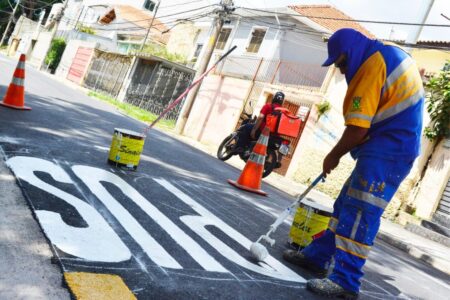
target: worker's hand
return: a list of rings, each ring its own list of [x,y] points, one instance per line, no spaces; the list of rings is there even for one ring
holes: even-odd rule
[[[323,174],[325,178],[333,169],[334,169],[338,166],[340,161],[340,157],[335,155],[331,152],[325,157],[325,158],[323,162]]]
[[[256,138],[256,130],[252,130],[250,134],[250,136],[254,141]]]

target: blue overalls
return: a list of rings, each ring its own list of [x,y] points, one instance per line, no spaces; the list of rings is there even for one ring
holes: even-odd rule
[[[366,43],[358,43],[364,46],[360,49],[343,49],[340,53],[346,53],[350,69],[345,75],[349,85],[343,108],[345,124],[368,128],[368,137],[364,143],[352,151],[352,156],[357,160],[355,168],[340,193],[334,205],[334,212],[325,235],[314,241],[302,251],[307,259],[321,268],[328,269],[334,256],[334,266],[328,278],[348,291],[359,292],[361,278],[364,274],[362,268],[367,258],[380,225],[380,219],[384,210],[402,182],[409,172],[415,159],[419,154],[422,125],[423,103],[423,89],[421,79],[413,61],[403,50],[391,45],[385,45],[377,41],[367,39]],[[357,36],[359,40],[366,38]]]

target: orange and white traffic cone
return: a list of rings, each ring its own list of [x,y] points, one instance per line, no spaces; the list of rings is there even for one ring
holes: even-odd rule
[[[25,69],[25,63],[26,59],[25,54],[21,54],[20,58],[12,79],[2,103],[0,104],[6,107],[22,110],[31,110],[31,108],[24,105],[25,101],[24,98],[25,90],[24,92]]]
[[[235,181],[228,179],[228,183],[240,189],[250,192],[265,196],[268,194],[261,190],[261,185],[262,177],[264,170],[265,157],[266,157],[270,131],[268,127],[266,127],[261,134],[256,144],[253,149],[251,154],[238,180]]]

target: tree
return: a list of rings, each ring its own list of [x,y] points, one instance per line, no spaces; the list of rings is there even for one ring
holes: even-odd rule
[[[28,18],[37,21],[39,18],[40,14],[43,9],[46,10],[46,18],[51,10],[52,5],[58,3],[58,1],[52,0],[22,0],[13,19],[13,23],[9,30],[7,37],[13,32],[14,26],[17,22],[20,15],[24,15]],[[0,32],[2,35],[4,31],[9,20],[14,7],[18,0],[0,0]]]

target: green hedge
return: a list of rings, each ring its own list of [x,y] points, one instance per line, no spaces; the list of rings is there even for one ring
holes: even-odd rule
[[[53,39],[49,50],[45,59],[45,62],[50,70],[54,72],[58,66],[66,46],[66,43],[64,39],[60,38],[55,38],[57,39]]]

